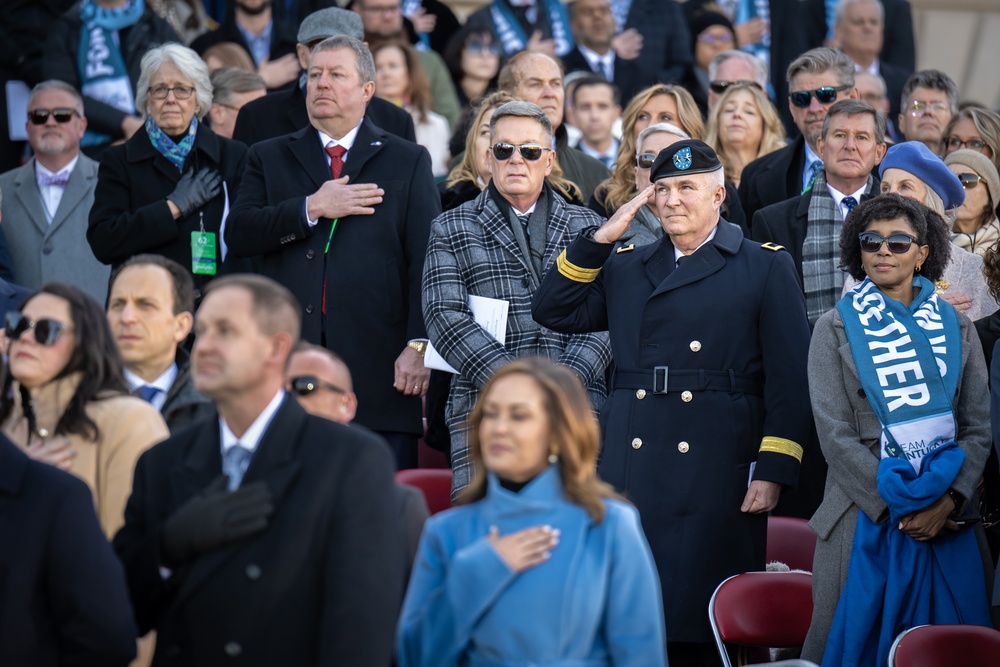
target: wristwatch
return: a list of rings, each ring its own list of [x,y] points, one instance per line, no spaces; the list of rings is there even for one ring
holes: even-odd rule
[[[427,348],[428,342],[425,340],[415,340],[408,342],[407,346],[418,352],[422,357],[425,353]]]

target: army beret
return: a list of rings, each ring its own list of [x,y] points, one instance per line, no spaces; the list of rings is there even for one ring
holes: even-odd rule
[[[651,183],[665,178],[712,172],[723,168],[717,156],[716,152],[707,144],[702,141],[694,139],[689,139],[674,143],[660,152],[651,167],[650,177]]]

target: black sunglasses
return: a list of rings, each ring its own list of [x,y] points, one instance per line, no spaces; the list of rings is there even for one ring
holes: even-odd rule
[[[31,123],[35,125],[44,125],[47,121],[50,115],[54,118],[57,123],[68,123],[78,111],[68,108],[58,108],[54,109],[39,109],[28,111],[28,118]]]
[[[759,90],[763,90],[757,82],[748,80],[731,81],[717,80],[710,81],[709,87],[711,91],[717,94],[722,94],[731,86],[743,87],[750,86],[757,88]]]
[[[347,391],[334,385],[320,380],[313,376],[298,376],[290,379],[289,384],[293,392],[300,396],[306,396],[311,394],[320,389],[325,389],[332,392],[340,394],[347,394]]]
[[[516,145],[502,142],[492,145],[492,151],[495,158],[500,161],[504,161],[510,159],[516,149],[523,159],[527,161],[537,161],[542,155],[543,151],[548,151],[553,149],[540,146],[536,144],[526,144]]]
[[[866,231],[859,234],[860,247],[863,252],[872,253],[878,252],[881,248],[883,242],[887,243],[889,251],[894,254],[904,254],[909,251],[911,244],[918,240],[914,237],[903,233],[896,233],[892,234],[888,237],[884,237],[874,232]]]
[[[52,319],[42,319],[35,321],[29,319],[19,312],[11,311],[5,315],[5,335],[9,340],[18,340],[26,330],[33,329],[35,341],[43,346],[51,346],[58,340],[63,331],[73,329],[62,322]]]
[[[477,54],[486,53],[497,56],[502,55],[502,49],[500,44],[496,42],[488,42],[477,40],[471,40],[464,46],[471,54]]]
[[[655,161],[657,154],[655,153],[648,152],[639,154],[636,159],[637,166],[642,169],[650,169]]]
[[[827,86],[813,90],[809,90],[793,92],[788,95],[793,105],[802,108],[809,107],[811,98],[815,95],[817,101],[823,104],[830,104],[836,101],[837,93],[850,89],[851,86]]]
[[[964,189],[972,189],[981,181],[985,182],[985,179],[977,174],[968,172],[957,175]]]

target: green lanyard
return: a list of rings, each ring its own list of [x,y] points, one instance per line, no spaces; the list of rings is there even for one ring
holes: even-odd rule
[[[332,220],[331,229],[329,235],[324,252],[325,255],[328,254],[334,232],[337,226],[339,218]]]

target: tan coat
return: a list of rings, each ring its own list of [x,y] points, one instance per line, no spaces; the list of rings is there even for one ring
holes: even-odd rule
[[[92,491],[96,511],[102,528],[110,540],[124,522],[124,508],[132,488],[132,479],[136,461],[142,452],[170,435],[161,414],[149,403],[128,395],[111,395],[107,398],[88,402],[87,413],[97,426],[99,433],[96,443],[75,433],[67,436],[76,455],[69,471],[85,481]],[[39,436],[55,434],[57,422],[64,412],[79,383],[80,375],[74,374],[53,381],[33,392],[37,418],[36,434],[29,434],[27,421],[21,405],[21,394],[15,381],[13,389],[15,404],[9,416],[0,427],[3,433],[22,449]]]

